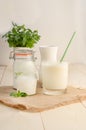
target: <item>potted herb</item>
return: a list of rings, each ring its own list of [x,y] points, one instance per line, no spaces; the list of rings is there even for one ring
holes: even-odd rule
[[[4,39],[4,36],[9,44],[9,47],[15,47],[13,48],[18,47],[22,47],[33,48],[36,43],[40,40],[40,35],[39,35],[37,30],[32,31],[31,29],[25,27],[25,25],[17,25],[16,23],[12,23],[12,29],[2,36]]]

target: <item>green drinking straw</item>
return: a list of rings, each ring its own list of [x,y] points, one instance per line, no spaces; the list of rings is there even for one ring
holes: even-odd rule
[[[76,33],[77,32],[74,32],[66,48],[60,60],[60,62],[62,62],[65,56],[70,45]]]

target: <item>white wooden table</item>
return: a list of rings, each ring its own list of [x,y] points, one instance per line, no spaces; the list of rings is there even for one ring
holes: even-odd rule
[[[86,130],[86,101],[81,102],[83,103],[78,103],[69,105],[62,107],[61,107],[47,111],[39,113],[35,113],[23,112],[23,111],[8,107],[4,105],[0,104],[0,130]],[[70,66],[69,77],[69,85],[72,85],[78,87],[86,88],[86,65],[82,64],[75,64]],[[12,67],[8,66],[0,66],[0,86],[12,86],[13,84],[13,80]]]

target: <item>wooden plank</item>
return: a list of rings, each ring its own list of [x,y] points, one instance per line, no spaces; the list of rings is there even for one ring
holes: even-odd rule
[[[40,117],[40,113],[29,113],[28,111],[28,113],[18,110],[5,106],[1,104],[0,105],[0,130],[44,130],[43,127],[42,122]]]
[[[1,86],[13,86],[13,67],[14,66],[10,65],[6,67],[4,74],[2,79]]]
[[[45,111],[41,113],[41,117],[42,117],[45,129],[46,130],[86,130],[86,109],[84,109],[84,107],[79,103],[75,104],[73,104],[69,105],[54,109],[54,110]]]
[[[1,87],[2,80],[4,76],[5,71],[7,66],[3,65],[0,65],[0,85]]]

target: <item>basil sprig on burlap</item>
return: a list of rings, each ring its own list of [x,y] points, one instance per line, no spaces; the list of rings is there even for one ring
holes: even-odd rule
[[[28,94],[24,92],[16,91],[17,92],[12,92],[11,91],[10,96],[17,97],[24,97],[28,96]]]

